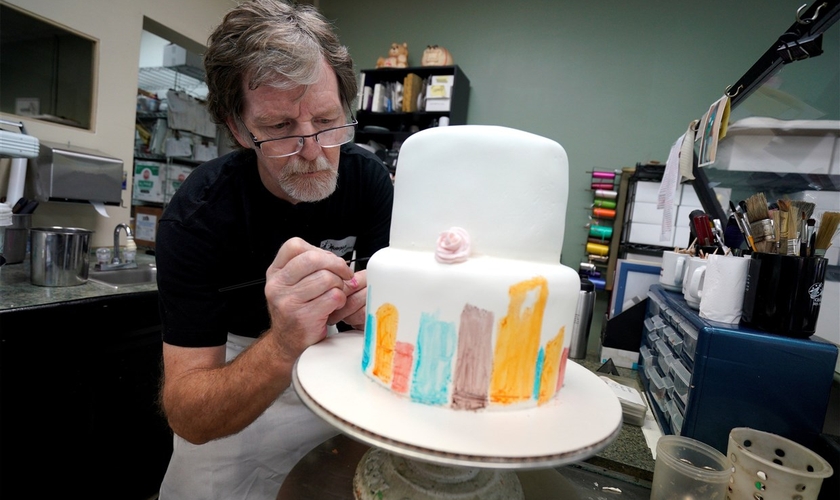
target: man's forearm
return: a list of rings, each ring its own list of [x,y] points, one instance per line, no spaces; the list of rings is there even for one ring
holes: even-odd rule
[[[230,363],[213,366],[193,366],[180,370],[168,370],[163,392],[163,401],[168,421],[174,432],[191,443],[200,444],[239,432],[256,419],[290,384],[293,365],[277,354],[274,341],[261,337]],[[174,353],[165,351],[166,365],[177,367],[182,360],[183,348],[178,348]]]

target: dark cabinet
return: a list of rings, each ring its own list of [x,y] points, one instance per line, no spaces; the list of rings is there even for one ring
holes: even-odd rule
[[[425,111],[425,102],[421,97],[421,104],[416,111],[405,112],[401,110],[387,111],[373,111],[362,108],[357,111],[357,119],[359,123],[355,140],[358,144],[374,141],[388,149],[398,149],[399,144],[414,132],[438,125],[442,116],[448,118],[450,125],[462,125],[467,123],[467,115],[470,87],[470,81],[458,65],[451,66],[438,66],[370,69],[361,71],[362,91],[366,87],[373,89],[379,84],[397,83],[404,84],[408,75],[413,74],[418,76],[422,86],[418,89],[422,95],[434,76],[451,77],[451,88],[447,90],[448,100],[448,109],[437,111]],[[364,103],[364,93],[359,98]]]
[[[0,498],[11,498],[21,491],[40,498],[59,498],[75,494],[94,499],[146,500],[157,492],[172,451],[172,434],[158,409],[157,398],[161,369],[162,349],[156,290],[152,291],[55,304],[51,306],[6,310],[0,316]]]

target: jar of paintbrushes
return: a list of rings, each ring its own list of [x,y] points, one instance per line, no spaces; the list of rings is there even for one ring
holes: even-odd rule
[[[806,338],[814,334],[822,301],[827,261],[824,256],[840,224],[840,212],[822,212],[818,225],[814,216],[815,204],[803,201],[781,199],[769,205],[763,193],[757,193],[732,209],[742,221],[740,226],[752,252],[744,293],[742,323],[760,330],[791,337]]]

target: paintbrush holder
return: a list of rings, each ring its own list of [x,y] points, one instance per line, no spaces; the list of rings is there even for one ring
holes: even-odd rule
[[[824,282],[827,266],[827,259],[820,257],[805,257],[767,253],[754,253],[751,258],[745,287],[742,320],[742,324],[767,332],[791,337],[804,338],[812,336],[815,332],[823,295]]]

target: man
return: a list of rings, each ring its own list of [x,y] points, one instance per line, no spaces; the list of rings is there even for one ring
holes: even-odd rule
[[[351,59],[328,24],[310,5],[290,6],[278,0],[253,0],[231,10],[210,37],[204,60],[208,87],[208,109],[242,148],[198,167],[179,188],[160,221],[156,253],[163,334],[164,381],[161,392],[162,408],[175,435],[173,455],[161,488],[161,499],[274,499],[287,472],[309,450],[337,432],[304,407],[290,386],[294,362],[306,348],[326,337],[328,327],[340,322],[363,330],[365,317],[366,271],[353,272],[345,260],[368,257],[388,243],[393,188],[386,168],[376,157],[351,143],[355,124],[349,112],[357,87]]]

